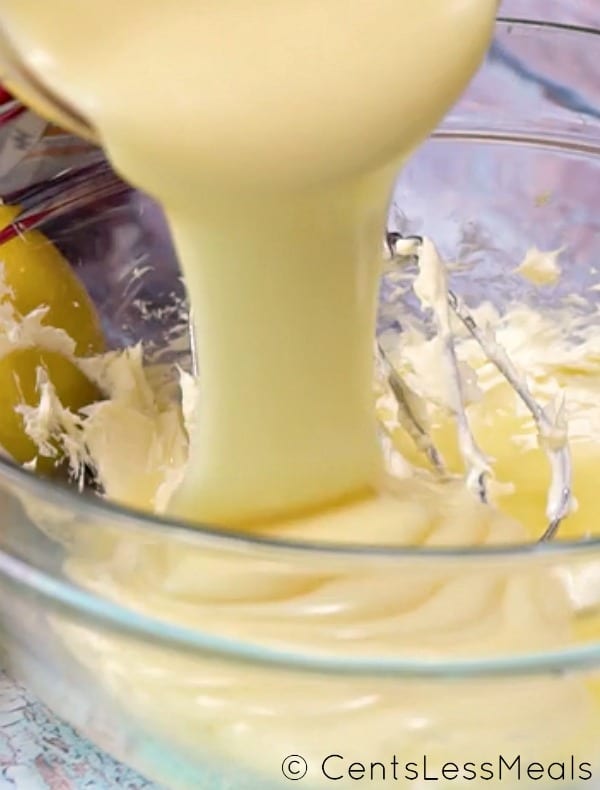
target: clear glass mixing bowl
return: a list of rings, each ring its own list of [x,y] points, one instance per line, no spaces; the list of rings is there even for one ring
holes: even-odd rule
[[[170,788],[271,790],[301,779],[304,787],[429,786],[428,775],[452,786],[553,787],[600,787],[600,540],[490,549],[395,549],[288,544],[210,529],[194,529],[116,507],[99,499],[41,479],[2,460],[0,464],[0,638],[7,667],[54,710],[100,746]],[[600,34],[591,30],[506,20],[499,23],[495,43],[483,70],[432,140],[416,153],[399,179],[390,216],[390,230],[432,235],[450,258],[472,266],[455,274],[453,285],[472,304],[486,297],[502,308],[517,292],[521,301],[553,302],[574,291],[584,312],[597,295],[600,236],[596,207],[600,168]],[[183,293],[169,237],[155,204],[133,191],[123,191],[86,209],[60,217],[43,228],[75,264],[98,304],[110,342],[117,347],[144,339],[155,352],[175,337],[181,344],[170,360],[187,366],[185,322],[177,324]],[[542,296],[510,272],[531,244],[547,250],[567,245],[569,264],[559,285]],[[508,601],[520,618],[519,645],[507,652],[490,639],[502,618],[489,599]],[[349,577],[397,612],[390,621],[370,617],[343,584]],[[473,605],[465,612],[424,605],[459,584]],[[296,586],[297,598],[261,600],[261,591],[282,581]],[[399,628],[403,647],[391,651],[372,634]],[[332,584],[328,606],[310,606],[310,592]],[[220,568],[218,590],[205,587],[202,567]],[[178,566],[186,581],[180,588],[167,571],[185,555],[189,563]],[[382,314],[382,329],[393,327],[389,306]],[[529,622],[548,622],[544,637]],[[403,617],[416,604],[419,618]],[[179,597],[175,612],[164,602]]]

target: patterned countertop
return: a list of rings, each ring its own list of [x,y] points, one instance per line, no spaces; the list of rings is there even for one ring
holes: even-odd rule
[[[14,683],[4,674],[0,672],[0,790],[99,790],[110,790],[117,787],[126,790],[158,790],[158,786],[148,782],[102,753],[82,739],[69,727],[57,719],[42,705],[34,699],[20,686]]]
[[[25,690],[0,671],[0,790],[111,790],[116,787],[125,790],[159,790],[158,786],[147,781],[102,753],[81,738],[69,727],[57,719]],[[508,15],[600,26],[600,10],[598,0],[503,0],[502,13]]]

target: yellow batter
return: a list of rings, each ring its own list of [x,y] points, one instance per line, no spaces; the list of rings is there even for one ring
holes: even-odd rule
[[[201,378],[199,402],[188,415],[189,458],[182,481],[172,452],[183,435],[172,410],[151,398],[135,361],[127,393],[93,410],[84,430],[95,431],[97,463],[102,466],[102,418],[117,421],[136,409],[134,395],[141,397],[140,425],[154,425],[140,454],[127,453],[128,467],[147,472],[138,490],[125,472],[114,476],[104,460],[108,494],[131,504],[159,507],[192,520],[260,530],[271,536],[374,544],[479,545],[522,541],[542,532],[546,481],[529,474],[524,452],[497,440],[498,420],[532,439],[532,428],[505,406],[507,391],[493,385],[479,413],[482,443],[487,441],[518,490],[508,506],[523,522],[477,503],[461,484],[442,484],[418,477],[388,482],[378,441],[372,391],[372,351],[381,235],[390,185],[398,164],[440,119],[475,70],[490,39],[496,0],[270,0],[220,3],[179,0],[175,11],[159,1],[0,0],[4,31],[45,84],[87,116],[122,175],[163,202],[178,247],[195,316]],[[83,585],[154,615],[234,637],[316,652],[421,656],[494,655],[562,647],[569,641],[575,605],[551,570],[406,570],[405,574],[366,567],[301,567],[244,556],[235,558],[156,539],[86,534],[76,537],[67,571]],[[596,711],[586,688],[569,679],[526,680],[500,686],[491,681],[461,697],[462,717],[456,714],[457,697],[427,684],[378,689],[345,678],[300,680],[182,658],[61,623],[57,625],[74,654],[139,721],[192,751],[201,744],[227,762],[236,759],[256,770],[278,776],[273,754],[291,749],[311,755],[345,744],[375,760],[389,748],[393,724],[423,713],[437,728],[415,726],[405,749],[450,755],[455,730],[465,755],[510,743],[515,719],[529,732],[536,757],[559,756],[598,727]],[[548,709],[564,709],[565,728],[547,729]],[[441,445],[450,433],[440,415]],[[111,360],[103,372],[109,378],[119,361]]]

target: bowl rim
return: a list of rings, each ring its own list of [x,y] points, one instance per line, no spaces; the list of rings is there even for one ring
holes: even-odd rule
[[[207,633],[143,614],[87,590],[2,548],[0,552],[0,573],[13,587],[38,594],[60,610],[65,610],[88,623],[92,621],[123,633],[189,651],[215,654],[225,658],[323,672],[434,677],[518,674],[527,674],[600,664],[600,642],[560,650],[489,658],[459,659],[449,661],[373,656],[355,658],[306,654],[258,645]],[[403,560],[422,562],[448,562],[476,560],[530,560],[534,558],[561,559],[586,556],[600,550],[600,538],[480,547],[407,547],[286,540],[255,535],[246,532],[160,516],[83,494],[65,483],[42,478],[0,455],[0,480],[53,506],[69,509],[84,517],[127,530],[143,531],[162,536],[167,534],[195,545],[233,551],[257,550],[311,557],[326,556],[342,559],[369,559],[387,563]],[[600,29],[579,25],[501,16],[497,18],[497,27],[539,28],[600,36]]]
[[[512,16],[507,16],[499,15],[496,20],[497,26],[500,25],[506,26],[517,25],[521,27],[539,27],[554,30],[596,35],[600,36],[600,28],[593,27],[589,25],[574,23],[560,22],[549,20],[545,20],[530,18],[524,18]]]
[[[545,542],[510,543],[487,546],[401,546],[384,544],[346,543],[321,541],[291,540],[270,537],[230,528],[202,524],[189,520],[172,518],[121,505],[109,500],[79,492],[66,482],[39,477],[34,473],[0,456],[0,481],[15,486],[51,507],[71,510],[81,517],[130,531],[151,533],[155,536],[171,536],[197,547],[208,547],[235,552],[253,549],[269,552],[328,557],[350,560],[354,558],[371,559],[387,563],[396,560],[424,561],[497,560],[553,559],[585,555],[592,551],[600,551],[600,537],[575,540],[556,540]]]

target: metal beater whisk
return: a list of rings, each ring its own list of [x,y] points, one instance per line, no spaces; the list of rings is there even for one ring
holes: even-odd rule
[[[488,503],[488,480],[491,470],[488,462],[478,446],[469,423],[456,351],[456,336],[452,329],[451,315],[455,316],[478,344],[488,359],[511,386],[525,405],[535,421],[540,445],[547,454],[551,471],[551,480],[546,505],[547,526],[541,538],[544,543],[555,537],[563,520],[569,515],[572,502],[572,467],[570,451],[566,439],[557,435],[560,431],[550,413],[535,400],[522,373],[517,370],[506,353],[492,335],[479,327],[470,311],[458,296],[448,286],[444,265],[439,261],[438,274],[440,279],[439,288],[446,297],[432,309],[437,334],[443,339],[444,356],[451,379],[448,383],[453,392],[453,401],[460,447],[466,471],[465,480],[467,486],[483,503]],[[406,385],[391,363],[381,345],[376,343],[377,355],[385,371],[389,387],[397,402],[399,421],[420,451],[425,454],[435,472],[442,476],[448,474],[443,458],[426,429],[419,420],[410,405],[411,397]],[[421,261],[426,245],[433,246],[422,237],[388,233],[385,243],[391,257],[399,260],[409,258]]]

